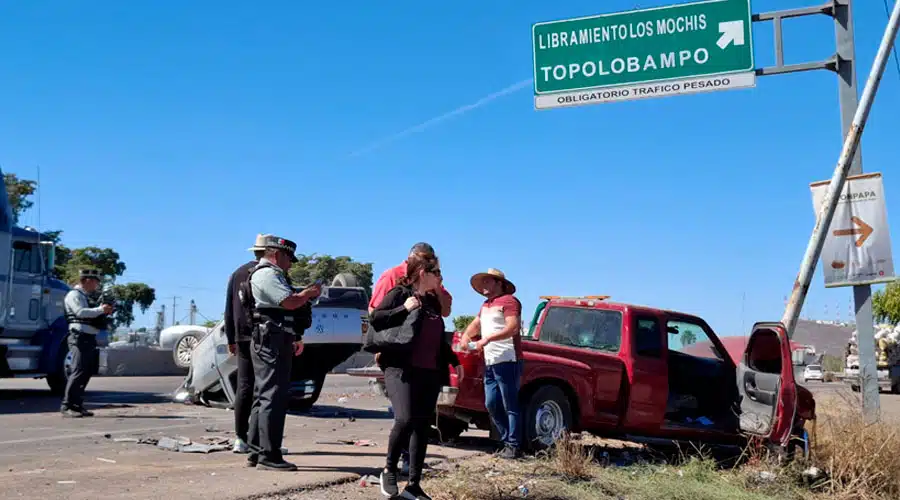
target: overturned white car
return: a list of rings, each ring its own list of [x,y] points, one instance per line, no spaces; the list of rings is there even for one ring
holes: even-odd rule
[[[303,335],[305,349],[301,356],[294,358],[290,392],[292,407],[304,411],[312,407],[318,398],[327,374],[350,357],[361,351],[363,338],[368,327],[368,292],[358,285],[355,276],[343,272],[334,278],[331,286],[323,286],[322,293],[312,305],[312,325]],[[221,322],[195,346],[191,354],[191,367],[182,387],[175,393],[176,401],[190,399],[196,403],[220,407],[230,407],[234,405],[237,379],[237,359],[229,354],[223,326],[225,322]]]

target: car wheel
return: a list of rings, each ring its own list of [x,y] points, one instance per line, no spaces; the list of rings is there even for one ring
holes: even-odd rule
[[[357,277],[350,273],[338,273],[332,281],[331,286],[336,287],[357,287],[359,286]]]
[[[181,337],[175,345],[173,349],[173,359],[175,364],[180,368],[190,368],[192,359],[192,350],[199,344],[201,340],[197,334],[189,333]]]
[[[310,398],[294,400],[291,405],[292,409],[301,412],[309,412],[317,401],[324,386],[325,374],[316,377],[315,382],[316,386],[313,393]]]
[[[573,420],[571,406],[566,394],[559,388],[548,384],[536,390],[529,399],[526,410],[524,434],[525,446],[532,450],[537,451],[549,448],[565,432],[572,427]]]

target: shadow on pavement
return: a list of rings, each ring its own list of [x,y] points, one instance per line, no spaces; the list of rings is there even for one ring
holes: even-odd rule
[[[23,389],[21,390],[0,390],[0,414],[25,414],[55,412],[60,410],[61,397],[52,395],[48,390]],[[85,406],[89,409],[108,408],[120,405],[147,404],[166,403],[171,401],[165,396],[144,392],[118,391],[89,391],[85,394]]]
[[[351,417],[355,419],[389,419],[393,418],[391,413],[386,410],[364,409],[351,408],[340,406],[318,405],[306,412],[292,409],[289,414],[300,416],[315,418],[343,418],[347,419]]]

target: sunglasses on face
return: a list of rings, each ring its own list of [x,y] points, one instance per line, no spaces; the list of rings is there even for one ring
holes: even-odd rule
[[[436,276],[440,277],[442,276],[441,271],[440,269],[437,269],[428,271],[430,273]]]

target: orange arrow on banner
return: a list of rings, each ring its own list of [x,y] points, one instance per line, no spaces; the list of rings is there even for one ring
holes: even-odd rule
[[[833,231],[833,236],[852,236],[859,235],[860,237],[856,240],[855,245],[857,247],[861,247],[870,235],[873,233],[874,229],[856,216],[852,216],[851,221],[858,227],[851,229],[842,229]]]

